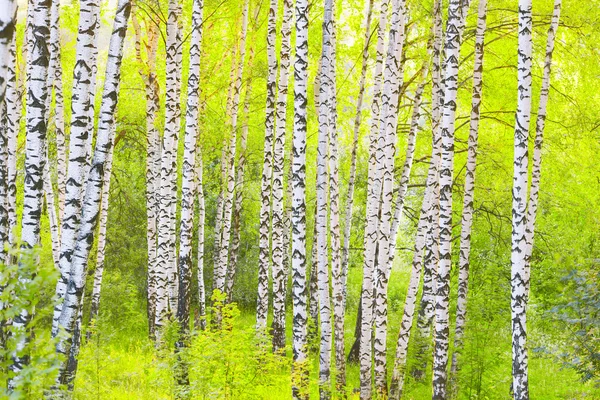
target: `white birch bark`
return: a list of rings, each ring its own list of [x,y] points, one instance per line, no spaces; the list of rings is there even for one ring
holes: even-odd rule
[[[87,0],[80,3],[79,23],[76,50],[76,61],[73,73],[73,89],[71,105],[72,111],[70,129],[69,159],[65,192],[65,204],[63,213],[61,235],[61,251],[59,263],[60,276],[56,288],[57,304],[54,309],[52,332],[53,337],[58,334],[58,319],[63,307],[63,301],[67,288],[76,240],[81,221],[81,214],[83,190],[87,173],[88,143],[91,139],[93,128],[93,121],[89,118],[93,100],[91,93],[95,92],[95,76],[97,49],[97,34],[99,27],[100,9],[98,0]]]
[[[43,186],[42,182],[45,159],[46,137],[45,105],[48,92],[46,84],[49,56],[48,44],[49,34],[49,3],[40,0],[30,2],[32,8],[31,29],[32,44],[27,66],[27,80],[29,84],[27,97],[25,154],[23,208],[21,230],[21,245],[29,250],[40,243],[40,220],[42,204]],[[19,379],[19,375],[28,362],[28,357],[22,357],[17,354],[25,348],[27,336],[24,332],[31,318],[32,309],[24,308],[13,320],[12,325],[14,329],[22,334],[16,345],[16,353],[13,358],[13,362],[10,368],[15,377],[8,382],[8,389],[12,390]],[[25,280],[30,277],[20,277]]]
[[[60,256],[60,244],[59,221],[55,201],[55,197],[50,171],[49,165],[48,148],[45,149],[45,161],[43,173],[44,178],[43,181],[43,187],[49,223],[50,234],[51,238],[52,256],[55,267],[58,268]],[[50,96],[50,85],[48,85],[49,94]],[[49,106],[49,102],[47,102],[48,108]]]
[[[284,348],[286,340],[285,333],[285,323],[286,273],[284,263],[284,225],[283,218],[284,208],[283,199],[284,159],[286,132],[288,83],[291,51],[290,45],[291,27],[293,15],[293,4],[291,0],[283,0],[283,20],[281,28],[281,44],[278,89],[275,112],[275,136],[273,152],[272,191],[272,240],[273,314],[272,330],[274,351],[278,351]]]
[[[156,301],[155,306],[155,337],[159,336],[160,331],[169,315],[175,311],[172,307],[176,302],[173,298],[176,294],[174,289],[176,274],[173,268],[171,234],[174,215],[173,204],[176,199],[173,192],[172,177],[177,175],[176,169],[177,161],[177,147],[179,135],[179,114],[178,107],[180,90],[179,83],[180,66],[177,65],[180,40],[179,18],[181,13],[181,6],[178,0],[169,0],[166,47],[166,68],[167,72],[166,85],[165,124],[161,156],[161,164],[157,212],[157,240],[155,278],[156,283],[155,290]]]
[[[444,99],[440,131],[441,135],[441,154],[439,174],[440,178],[440,210],[439,227],[440,231],[439,262],[436,278],[435,315],[433,377],[433,399],[446,399],[447,366],[449,350],[449,308],[452,224],[452,192],[455,118],[458,84],[458,61],[462,30],[464,26],[463,16],[467,13],[463,10],[464,4],[458,0],[450,0],[448,7],[448,18],[446,28],[444,73]]]
[[[197,165],[196,172],[196,193],[198,201],[198,232],[197,255],[197,272],[199,320],[199,327],[202,331],[206,329],[206,300],[204,276],[204,262],[205,256],[204,251],[205,229],[205,204],[203,184],[203,166],[201,150],[199,147],[196,151],[196,161]]]
[[[375,272],[375,260],[378,237],[379,205],[381,193],[381,175],[379,169],[379,160],[382,154],[382,150],[379,145],[380,107],[383,77],[384,46],[387,23],[388,1],[382,0],[378,32],[378,38],[376,50],[376,64],[374,74],[374,93],[371,108],[371,118],[367,196],[366,213],[366,223],[364,237],[363,281],[361,295],[361,330],[359,348],[360,374],[360,399],[370,399],[372,388],[372,335],[373,313],[373,296]]]
[[[382,97],[382,103],[380,131],[380,141],[383,152],[382,164],[380,165],[382,176],[381,206],[379,228],[378,253],[376,264],[375,315],[374,358],[375,385],[378,396],[387,396],[387,367],[386,363],[387,347],[387,288],[391,266],[388,261],[390,257],[392,211],[393,195],[393,177],[399,94],[403,80],[402,51],[404,43],[406,16],[404,0],[394,0],[393,4],[388,48],[384,72],[384,87]]]
[[[272,190],[271,183],[273,164],[273,147],[275,128],[275,113],[277,65],[277,59],[275,53],[276,32],[277,0],[270,0],[268,15],[267,38],[267,58],[268,64],[265,127],[264,157],[261,184],[261,199],[259,241],[258,280],[258,290],[256,327],[260,334],[266,330],[268,307],[268,301],[269,283],[268,278],[270,266],[270,248],[269,237],[271,229],[270,219],[271,209],[271,198]]]
[[[351,234],[355,180],[356,176],[357,151],[362,117],[364,92],[369,58],[369,49],[371,34],[371,23],[374,0],[366,1],[364,43],[362,54],[362,61],[361,74],[359,80],[359,88],[356,105],[356,113],[354,121],[350,171],[349,180],[346,197],[345,212],[345,219],[343,237],[342,260],[341,259],[343,279],[343,295],[344,309],[346,302],[346,285],[348,270],[350,240]]]
[[[332,120],[331,111],[331,98],[333,91],[331,84],[331,75],[335,57],[334,44],[334,0],[324,0],[324,6],[321,64],[321,79],[319,87],[319,128],[317,160],[317,180],[316,184],[317,210],[315,219],[317,226],[317,266],[319,301],[320,319],[320,352],[319,375],[319,387],[320,399],[329,399],[331,395],[331,377],[332,322],[328,260],[327,229],[327,173],[328,135]]]
[[[17,2],[13,0],[1,0],[0,3],[0,104],[4,102],[6,90],[7,81],[10,77],[9,72],[9,53],[16,26],[16,20]]]
[[[559,23],[561,8],[561,0],[555,0],[552,18],[547,37],[546,50],[543,78],[536,120],[536,134],[534,144],[532,174],[527,211],[526,240],[525,263],[525,270],[527,286],[526,291],[528,298],[530,283],[530,266],[534,241],[535,224],[538,207],[539,192],[541,181],[541,170],[543,138],[546,116],[550,84],[550,79],[555,38]]]
[[[192,274],[192,242],[196,171],[196,151],[198,131],[200,80],[200,65],[203,15],[203,0],[195,0],[193,4],[192,17],[192,31],[190,39],[188,84],[187,89],[187,107],[185,117],[185,126],[183,164],[181,192],[181,209],[179,255],[178,265],[179,271],[179,296],[177,312],[177,316],[182,334],[186,335],[189,330],[190,318]]]
[[[525,253],[527,249],[526,233],[527,215],[528,159],[528,141],[531,112],[532,80],[531,70],[532,66],[532,7],[531,0],[520,0],[518,8],[519,23],[518,28],[518,93],[514,140],[514,168],[512,198],[512,240],[511,263],[511,313],[512,335],[512,389],[515,400],[529,400],[528,377],[528,358],[526,344],[526,314],[528,281],[529,275],[526,271],[526,262]]]
[[[482,98],[482,85],[484,46],[484,38],[486,27],[486,16],[487,0],[479,0],[478,17],[475,41],[474,64],[472,96],[468,146],[468,155],[466,167],[460,241],[459,262],[459,273],[456,318],[454,340],[454,351],[452,355],[451,372],[451,387],[453,391],[457,391],[456,378],[458,371],[458,360],[462,347],[462,341],[466,320],[468,285],[470,261],[471,239],[471,232],[473,219],[475,183],[475,174],[477,158],[477,146],[481,104]]]
[[[76,328],[77,317],[80,312],[85,285],[89,257],[97,224],[107,160],[113,143],[115,112],[117,106],[123,45],[127,28],[127,23],[131,8],[130,0],[120,0],[118,4],[108,51],[108,58],[106,70],[94,157],[85,189],[84,203],[82,211],[82,224],[78,233],[76,244],[71,251],[72,257],[71,272],[63,306],[58,321],[58,327],[67,334],[63,336],[58,336],[57,347],[57,352],[66,356],[73,351],[70,347],[78,345],[73,335]],[[60,367],[57,380],[57,384],[67,384],[73,381],[75,372],[68,369],[64,362]]]
[[[155,24],[149,23],[147,29],[145,47],[147,58],[144,62],[142,55],[142,48],[141,29],[134,12],[132,16],[132,23],[135,34],[135,45],[136,57],[139,64],[139,73],[144,82],[146,102],[146,130],[147,134],[146,141],[146,196],[147,228],[146,232],[147,240],[147,291],[149,334],[153,337],[154,331],[155,312],[156,304],[156,262],[158,198],[161,160],[160,156],[161,150],[161,144],[158,130],[156,126],[156,120],[160,107],[159,89],[158,80],[155,72],[156,64],[156,54],[158,43],[158,35]]]
[[[114,152],[114,142],[111,146],[107,156],[102,186],[101,200],[99,221],[96,262],[96,267],[94,273],[93,285],[91,297],[90,316],[90,321],[96,319],[99,312],[101,288],[105,263],[106,239],[110,190],[110,185]],[[114,123],[111,129],[115,130]]]
[[[305,400],[309,399],[308,386],[308,378],[307,327],[308,321],[307,284],[306,241],[306,173],[307,93],[308,46],[308,25],[309,9],[308,0],[297,0],[295,13],[296,17],[296,36],[294,70],[294,123],[291,168],[291,178],[287,185],[292,185],[291,217],[292,233],[291,231],[292,247],[291,263],[292,273],[292,312],[293,316],[292,337],[293,360],[292,383],[292,390],[293,398],[297,400]]]

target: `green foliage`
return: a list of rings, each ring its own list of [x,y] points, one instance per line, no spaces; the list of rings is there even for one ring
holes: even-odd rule
[[[561,326],[566,330],[566,341],[560,350],[557,349],[557,355],[567,367],[572,368],[580,375],[583,382],[592,381],[600,387],[600,271],[583,271],[573,270],[562,279],[566,284],[560,303],[549,311],[549,315]]]
[[[44,390],[48,389],[55,380],[60,361],[55,351],[55,340],[51,338],[48,321],[51,319],[54,303],[52,299],[57,278],[57,274],[51,264],[38,262],[39,256],[38,249],[17,249],[9,249],[9,264],[0,265],[0,383],[0,398],[7,397],[16,399],[24,397],[31,398],[41,398]],[[15,356],[28,359],[28,364],[16,375],[10,369]],[[26,314],[32,317],[26,329],[15,327],[11,322],[15,317]],[[10,395],[6,390],[8,380],[12,380],[15,388]]]

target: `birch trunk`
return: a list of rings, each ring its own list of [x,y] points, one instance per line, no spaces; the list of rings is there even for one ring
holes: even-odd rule
[[[160,330],[173,310],[172,306],[174,302],[172,298],[176,293],[172,286],[176,275],[172,263],[171,226],[175,217],[173,209],[174,196],[172,182],[173,176],[177,176],[176,168],[177,148],[179,128],[179,114],[178,107],[180,90],[179,81],[180,66],[178,66],[178,50],[180,43],[180,35],[179,20],[181,12],[181,7],[178,0],[169,0],[166,47],[166,92],[165,115],[165,126],[161,156],[160,186],[158,198],[157,212],[157,238],[155,279],[156,283],[155,326],[155,336],[158,337]]]
[[[456,393],[457,387],[458,360],[463,345],[462,341],[466,320],[468,285],[470,261],[471,239],[471,232],[473,219],[475,182],[475,174],[477,158],[477,146],[482,94],[482,85],[484,46],[484,38],[486,27],[486,16],[487,0],[480,0],[478,8],[478,19],[476,31],[472,96],[468,146],[468,154],[465,177],[459,258],[459,274],[456,318],[454,340],[454,349],[451,366],[451,389]]]
[[[283,9],[283,22],[281,28],[281,45],[278,90],[275,112],[275,136],[273,152],[272,191],[272,234],[273,312],[272,332],[273,338],[273,351],[279,351],[285,347],[285,321],[286,275],[284,263],[284,230],[283,215],[284,211],[283,198],[283,175],[286,132],[288,83],[291,50],[290,45],[290,38],[293,13],[293,4],[291,0],[284,0]]]
[[[58,320],[63,308],[63,304],[70,276],[73,254],[81,221],[81,214],[83,191],[88,170],[88,143],[91,139],[93,130],[93,121],[90,117],[90,111],[93,101],[91,94],[95,92],[95,74],[97,50],[97,35],[99,27],[100,9],[99,0],[87,0],[80,3],[79,23],[76,50],[76,61],[73,73],[73,89],[71,105],[72,112],[70,130],[69,159],[65,192],[65,205],[63,213],[61,235],[61,251],[59,263],[60,276],[57,283],[56,294],[58,300],[54,309],[52,334],[55,338],[58,333]]]
[[[532,66],[532,0],[520,0],[518,8],[519,21],[518,30],[518,93],[514,140],[514,173],[513,178],[511,276],[511,312],[512,334],[512,389],[515,400],[529,400],[528,377],[528,358],[526,344],[526,316],[528,280],[529,275],[526,271],[526,260],[527,242],[526,237],[527,209],[528,165],[528,141],[531,112],[532,80],[531,70]]]
[[[309,371],[308,367],[307,336],[308,313],[307,294],[306,239],[306,171],[307,99],[308,39],[308,25],[309,9],[308,0],[296,0],[296,35],[294,73],[294,123],[291,168],[291,178],[288,184],[292,186],[291,218],[292,230],[292,254],[291,258],[292,276],[292,312],[293,316],[292,337],[293,358],[292,383],[292,390],[293,398],[297,400],[307,400],[309,396]]]
[[[90,317],[90,321],[95,320],[98,315],[100,303],[100,297],[102,281],[105,264],[106,236],[110,189],[110,185],[114,151],[114,142],[107,155],[106,164],[103,180],[102,187],[99,221],[96,263],[96,268],[94,272],[93,288],[91,296]],[[114,124],[111,129],[115,129]]]
[[[537,216],[539,192],[541,181],[541,170],[543,138],[546,116],[546,112],[549,93],[553,51],[555,38],[559,23],[561,8],[561,0],[555,0],[553,14],[547,37],[544,71],[536,121],[536,134],[534,144],[533,157],[532,176],[527,211],[526,239],[525,268],[527,286],[526,291],[527,298],[529,297],[530,277],[530,266],[534,241],[535,222]]]
[[[330,76],[334,63],[335,56],[334,47],[334,0],[324,0],[324,7],[321,64],[322,71],[319,89],[319,128],[317,160],[317,180],[316,184],[317,206],[317,212],[315,220],[317,225],[317,268],[321,335],[320,333],[320,342],[319,385],[320,399],[329,399],[331,395],[330,374],[331,362],[332,332],[330,292],[328,260],[327,231],[327,143],[331,120],[331,97],[334,93],[332,89]]]
[[[76,245],[71,251],[72,256],[71,275],[69,280],[63,307],[58,320],[58,326],[65,330],[66,336],[59,335],[56,348],[59,354],[66,355],[73,351],[70,347],[78,345],[73,335],[76,327],[77,316],[80,311],[87,273],[88,260],[93,242],[101,200],[102,189],[108,156],[113,143],[115,115],[118,98],[121,62],[123,54],[123,47],[131,5],[130,0],[120,0],[118,4],[109,46],[105,80],[94,157],[85,190],[84,203],[82,214],[82,224],[79,230]],[[57,384],[68,384],[74,380],[75,371],[69,371],[64,362],[60,367],[57,380]]]
[[[258,283],[257,316],[256,326],[258,333],[264,333],[267,324],[269,283],[270,251],[269,239],[271,228],[270,218],[271,214],[271,200],[272,188],[271,183],[273,164],[273,147],[275,128],[275,99],[277,68],[277,59],[275,53],[276,32],[277,0],[271,0],[268,12],[267,41],[267,58],[268,64],[265,127],[264,156],[261,184],[261,200],[259,238]]]
[[[16,35],[13,35],[12,42],[9,52],[8,66],[9,70],[9,78],[7,82],[5,101],[7,109],[5,116],[6,120],[7,138],[7,202],[8,232],[7,239],[10,245],[15,242],[15,229],[17,225],[16,200],[17,196],[16,177],[17,173],[16,164],[17,139],[20,128],[20,123],[22,108],[22,96],[18,89],[16,74],[17,69],[16,58]]]
[[[49,31],[49,3],[41,0],[31,2],[32,10],[31,29],[32,44],[27,67],[27,79],[29,83],[27,98],[26,117],[25,171],[21,236],[22,246],[26,249],[30,249],[39,244],[40,236],[40,220],[43,194],[42,185],[46,143],[45,101],[48,94],[46,83],[49,55],[48,47]],[[19,315],[15,316],[12,323],[13,328],[22,335],[16,345],[17,354],[25,348],[27,337],[25,331],[30,320],[32,309],[24,308]],[[8,383],[9,392],[13,390],[21,372],[28,362],[28,357],[15,355],[10,369],[15,375]],[[20,277],[25,281],[31,277]]]
[[[369,56],[369,49],[371,34],[371,23],[374,0],[369,0],[366,2],[364,44],[362,54],[362,61],[361,74],[359,80],[359,88],[356,106],[356,113],[354,121],[352,149],[351,152],[351,163],[348,187],[346,197],[344,230],[343,235],[342,263],[343,285],[343,295],[344,309],[346,302],[346,285],[348,270],[349,252],[352,222],[354,189],[356,176],[356,170],[357,152],[362,115],[364,93]]]
[[[9,72],[9,53],[16,26],[16,19],[17,3],[13,0],[2,0],[0,3],[0,80],[0,104],[4,103],[6,91],[7,81],[10,77]]]
[[[392,204],[393,200],[393,177],[399,94],[403,79],[402,52],[405,36],[406,13],[404,0],[393,0],[393,5],[389,38],[389,44],[384,72],[384,88],[382,96],[382,104],[380,130],[380,145],[383,149],[383,158],[380,167],[382,175],[382,186],[377,263],[376,269],[374,359],[375,385],[378,396],[387,397],[387,367],[386,363],[387,347],[387,288],[390,272],[389,264],[391,241]]]
[[[160,108],[159,87],[155,71],[156,67],[156,54],[158,43],[158,36],[156,26],[150,22],[147,26],[145,49],[147,59],[143,61],[142,50],[142,38],[141,29],[135,11],[132,15],[132,23],[135,34],[135,48],[136,56],[139,66],[139,73],[144,83],[146,103],[146,199],[147,225],[146,231],[147,243],[147,300],[148,324],[150,338],[154,335],[154,328],[156,301],[156,258],[157,236],[158,193],[160,176],[161,152],[161,146],[159,134],[156,125],[156,119]]]
[[[435,345],[433,367],[433,399],[446,399],[447,368],[449,345],[449,307],[452,227],[452,191],[455,118],[458,84],[458,61],[462,30],[464,26],[463,18],[466,13],[464,6],[459,0],[450,0],[448,7],[448,19],[446,27],[445,57],[443,81],[444,87],[444,98],[440,131],[441,135],[440,184],[440,214],[439,225],[440,233],[439,256],[439,264],[436,276],[435,317],[434,341]]]
[[[204,251],[205,229],[205,204],[203,184],[203,166],[201,150],[199,147],[196,151],[196,160],[197,164],[196,173],[196,187],[198,202],[198,230],[197,257],[198,303],[199,320],[198,323],[200,329],[205,331],[207,322],[206,319],[206,300],[204,276],[204,262],[205,256]]]
[[[381,193],[381,177],[378,160],[381,159],[382,150],[379,146],[380,107],[383,77],[384,46],[387,23],[388,2],[384,0],[381,4],[381,11],[378,29],[378,40],[376,50],[376,64],[374,74],[374,93],[371,108],[371,119],[369,157],[367,198],[366,211],[366,223],[364,237],[364,243],[363,280],[361,294],[361,330],[359,348],[360,372],[360,399],[371,399],[372,334],[373,314],[373,298],[376,250],[378,238],[379,204]]]
[[[218,290],[223,293],[227,292],[225,288],[227,271],[229,267],[228,259],[231,235],[232,216],[235,187],[235,158],[237,142],[238,116],[239,100],[241,88],[246,47],[246,40],[248,20],[248,13],[249,1],[245,0],[242,16],[242,26],[240,38],[239,57],[233,88],[233,94],[231,98],[231,119],[229,129],[231,130],[227,156],[226,181],[226,189],[224,194],[223,211],[223,217],[221,229],[221,234],[218,263],[215,267],[214,283],[214,289]]]
[[[190,40],[188,85],[187,90],[187,106],[185,118],[185,126],[182,183],[179,255],[179,296],[177,312],[177,318],[179,322],[182,337],[176,346],[182,347],[189,330],[190,318],[192,272],[192,244],[194,200],[195,195],[196,151],[198,128],[200,81],[200,66],[203,14],[203,0],[195,0],[193,4],[192,19],[192,31]]]
[[[432,48],[432,139],[432,154],[429,168],[427,185],[433,185],[431,203],[427,212],[427,227],[423,268],[423,289],[419,309],[417,323],[417,344],[419,349],[420,363],[411,374],[417,379],[423,378],[427,365],[430,360],[431,331],[434,313],[434,276],[436,272],[439,259],[439,162],[441,155],[440,117],[443,100],[444,87],[442,83],[442,63],[441,65],[443,34],[442,11],[442,0],[434,0],[432,35],[433,39]]]

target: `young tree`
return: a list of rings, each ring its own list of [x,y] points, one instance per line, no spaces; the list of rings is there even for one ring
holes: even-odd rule
[[[468,146],[468,154],[465,177],[459,258],[459,270],[458,293],[453,353],[451,367],[451,390],[458,390],[455,382],[458,371],[458,359],[462,346],[462,341],[466,319],[469,270],[470,264],[469,260],[471,245],[471,231],[473,218],[475,182],[475,173],[477,157],[477,147],[482,91],[483,60],[484,50],[484,38],[486,27],[486,16],[487,0],[480,0],[478,7],[478,18],[476,31],[472,96]]]
[[[261,199],[259,241],[258,280],[258,291],[256,325],[257,331],[263,332],[266,328],[268,309],[269,276],[270,258],[270,243],[269,239],[271,228],[270,220],[271,210],[271,199],[272,189],[271,184],[273,164],[273,147],[275,128],[275,99],[277,68],[277,59],[275,54],[276,30],[276,21],[278,0],[270,0],[268,15],[267,38],[267,55],[268,65],[265,128],[264,157],[261,184]]]
[[[76,49],[76,61],[73,73],[73,88],[71,106],[72,111],[70,129],[69,158],[65,196],[65,204],[62,221],[61,238],[61,251],[59,263],[60,276],[56,288],[56,295],[59,300],[54,310],[52,333],[55,338],[58,334],[58,319],[63,308],[63,302],[69,281],[73,254],[81,221],[81,214],[83,191],[88,172],[88,148],[92,138],[93,128],[93,120],[90,115],[94,100],[97,50],[97,35],[99,27],[99,18],[100,8],[98,0],[84,0],[80,4],[79,24]]]
[[[0,80],[0,104],[4,103],[7,81],[10,78],[9,73],[9,60],[10,62],[9,53],[16,26],[16,19],[17,3],[13,0],[2,0],[0,3]]]
[[[308,52],[308,0],[296,0],[296,37],[294,71],[294,128],[291,167],[292,175],[288,185],[292,185],[292,212],[291,217],[292,227],[292,312],[293,316],[292,337],[293,356],[292,391],[294,399],[308,399],[308,380],[307,327],[308,323],[306,249],[306,175],[307,87]]]
[[[108,59],[102,99],[94,157],[85,189],[84,204],[82,211],[82,224],[79,230],[76,245],[71,250],[72,258],[71,273],[62,309],[58,321],[59,327],[65,330],[66,336],[58,336],[57,347],[57,353],[65,355],[71,352],[77,353],[79,344],[73,334],[75,330],[77,317],[80,312],[85,284],[89,257],[97,224],[107,160],[113,143],[115,116],[115,111],[117,105],[123,47],[131,5],[130,0],[120,0],[118,4],[108,51]],[[68,368],[68,364],[62,363],[58,373],[57,384],[68,384],[72,382],[75,376],[75,370]],[[74,350],[70,348],[76,346]]]
[[[198,201],[198,232],[197,255],[198,307],[199,319],[198,323],[201,330],[206,330],[206,305],[205,294],[204,271],[204,261],[205,217],[205,206],[203,182],[203,166],[201,149],[199,146],[196,151],[196,193]]]
[[[179,322],[182,336],[177,345],[182,346],[189,329],[192,275],[192,241],[196,172],[196,151],[198,131],[199,99],[200,65],[202,34],[203,10],[203,0],[195,0],[193,4],[192,17],[192,31],[190,39],[189,69],[187,93],[187,107],[185,117],[185,127],[182,183],[179,255],[178,265],[179,269],[179,296],[177,312],[177,318]]]
[[[281,28],[281,44],[278,89],[275,112],[275,134],[273,152],[272,187],[272,249],[273,293],[273,320],[272,324],[273,344],[274,351],[279,351],[285,347],[285,323],[286,273],[284,263],[284,251],[283,192],[283,180],[284,158],[286,133],[288,82],[291,51],[290,45],[291,27],[293,15],[293,4],[291,0],[283,0],[283,20]]]

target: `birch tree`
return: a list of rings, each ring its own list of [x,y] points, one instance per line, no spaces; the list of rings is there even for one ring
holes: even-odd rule
[[[470,261],[471,237],[474,204],[475,178],[475,173],[477,158],[477,146],[482,94],[483,57],[484,53],[484,38],[486,27],[486,18],[487,0],[480,0],[478,8],[478,18],[476,30],[472,97],[468,144],[468,155],[465,176],[463,206],[461,225],[461,233],[459,257],[459,275],[456,318],[454,340],[454,349],[451,366],[451,378],[452,389],[456,391],[456,375],[458,371],[458,360],[462,346],[462,341],[466,320],[468,285]]]
[[[511,310],[512,332],[512,391],[516,400],[524,400],[529,399],[528,377],[528,358],[526,344],[526,314],[528,281],[529,275],[526,271],[525,253],[527,249],[526,233],[527,215],[528,159],[528,140],[531,111],[532,79],[531,71],[532,65],[532,5],[530,0],[520,0],[518,7],[518,64],[517,68],[518,84],[518,91],[514,141],[514,166],[512,197],[512,240],[511,263]]]
[[[390,256],[393,191],[393,176],[399,94],[403,79],[403,69],[401,59],[404,42],[406,17],[405,12],[405,2],[401,0],[395,0],[393,4],[388,48],[384,71],[384,88],[382,94],[382,104],[379,140],[381,144],[383,157],[380,167],[382,175],[381,204],[379,228],[378,253],[376,262],[375,317],[374,358],[375,384],[378,396],[387,396],[387,370],[386,366],[387,340],[387,287],[391,266],[388,261]]]
[[[272,260],[273,282],[273,317],[272,330],[274,351],[278,351],[285,347],[285,321],[286,275],[284,263],[284,255],[283,190],[283,178],[287,107],[288,83],[291,50],[290,45],[291,27],[293,15],[293,4],[291,0],[284,0],[283,9],[283,20],[281,28],[281,44],[278,89],[275,112],[275,134],[273,152],[272,187]]]
[[[447,368],[449,345],[449,303],[451,256],[452,222],[452,187],[453,171],[455,118],[458,84],[458,64],[460,45],[460,39],[464,23],[463,17],[467,12],[463,9],[464,5],[459,0],[450,0],[448,7],[448,18],[446,28],[444,74],[443,72],[444,96],[440,131],[441,135],[441,154],[439,174],[440,184],[440,212],[439,227],[440,231],[439,262],[436,278],[435,315],[433,377],[433,399],[446,399]]]
[[[111,176],[114,152],[114,144],[113,142],[107,155],[106,164],[103,180],[101,198],[97,246],[96,265],[94,273],[93,287],[91,295],[90,316],[90,321],[96,319],[98,315],[100,303],[100,295],[105,264],[106,244],[106,234],[107,226]],[[111,129],[115,129],[114,124]]]
[[[148,279],[147,277],[148,319],[150,336],[154,336],[154,329],[156,302],[157,235],[157,216],[158,212],[160,171],[161,161],[161,144],[158,130],[156,126],[156,119],[160,108],[159,85],[155,70],[156,64],[156,54],[158,43],[158,33],[155,25],[151,23],[147,25],[147,30],[145,48],[147,59],[143,61],[142,52],[142,42],[141,29],[134,11],[132,15],[132,23],[135,34],[135,47],[136,57],[139,64],[139,73],[144,82],[146,105],[146,188],[147,235]]]
[[[4,102],[6,90],[7,81],[9,77],[9,53],[13,36],[15,32],[17,4],[14,0],[3,0],[0,4],[0,87],[0,104]]]
[[[292,393],[295,400],[308,399],[308,378],[307,327],[308,321],[306,247],[306,166],[307,99],[308,39],[308,15],[309,6],[307,0],[297,0],[295,13],[296,19],[296,35],[294,73],[294,123],[291,168],[292,175],[288,185],[292,185],[292,206],[291,210],[292,236],[292,312],[293,316],[292,337],[293,358],[292,385]]]
[[[330,379],[332,337],[331,310],[328,259],[327,228],[327,143],[331,120],[331,97],[334,93],[331,86],[335,55],[334,48],[334,0],[324,0],[324,7],[321,64],[322,71],[319,89],[319,128],[317,158],[317,180],[316,184],[317,200],[317,212],[315,220],[317,225],[317,267],[320,319],[320,352],[319,375],[319,391],[321,399],[329,399],[331,395]]]
[[[179,269],[179,297],[177,315],[182,335],[187,335],[189,327],[192,275],[192,246],[193,216],[195,192],[196,170],[195,154],[196,150],[198,131],[199,99],[200,66],[203,14],[203,0],[195,0],[193,4],[192,17],[192,31],[190,39],[189,71],[187,93],[187,106],[185,118],[185,127],[182,183],[179,255],[178,265]]]
[[[277,0],[270,0],[268,14],[267,37],[267,58],[268,64],[265,127],[264,156],[261,184],[261,199],[259,241],[258,280],[258,291],[256,325],[257,331],[262,332],[266,329],[268,306],[270,256],[270,248],[269,237],[271,228],[270,221],[272,187],[271,186],[273,163],[273,147],[275,128],[275,113],[277,65],[277,59],[275,53],[276,32]]]
[[[73,73],[73,88],[71,104],[72,111],[71,116],[69,150],[69,159],[65,192],[65,204],[63,213],[61,235],[61,252],[59,262],[60,277],[57,283],[56,294],[58,299],[54,311],[52,330],[52,334],[55,338],[58,333],[58,319],[63,307],[63,302],[70,277],[73,254],[81,221],[81,214],[83,191],[88,170],[87,161],[89,155],[88,148],[93,132],[93,119],[89,117],[94,99],[90,94],[95,93],[95,78],[97,51],[97,35],[99,27],[100,9],[98,0],[87,0],[80,3],[79,24],[76,49],[76,61]]]
[[[199,147],[196,151],[196,161],[197,165],[196,170],[196,193],[198,201],[198,228],[197,251],[197,271],[198,297],[199,327],[202,331],[206,329],[206,312],[204,272],[204,250],[205,228],[205,204],[203,182],[203,166],[201,149]]]
[[[49,4],[43,0],[32,1],[31,28],[32,47],[28,54],[29,60],[27,67],[27,78],[29,85],[27,96],[26,119],[25,162],[24,170],[25,176],[23,190],[23,206],[21,230],[21,238],[22,246],[26,249],[31,249],[40,243],[40,221],[42,202],[42,172],[44,168],[46,140],[45,102],[48,92],[46,84],[49,56],[48,46],[49,34]],[[13,390],[21,372],[28,362],[28,357],[23,354],[28,339],[25,331],[31,318],[31,309],[26,308],[13,318],[12,326],[19,334],[17,341],[15,354],[10,369],[16,378],[11,379],[8,383],[8,389]],[[30,277],[20,277],[24,281]],[[8,6],[9,14],[14,15]],[[9,29],[6,34],[11,34]]]
[[[81,302],[85,286],[89,256],[93,242],[101,200],[102,189],[108,156],[113,143],[115,112],[117,104],[123,47],[131,5],[130,0],[120,0],[118,4],[108,51],[108,59],[102,99],[94,157],[85,189],[84,204],[82,211],[82,224],[79,230],[76,244],[71,251],[72,257],[71,272],[64,302],[58,321],[59,327],[65,331],[66,335],[58,337],[57,346],[57,353],[66,355],[72,351],[71,346],[79,346],[73,335],[78,314],[81,309]],[[67,384],[73,381],[76,370],[69,370],[64,362],[60,367],[57,380],[58,384]]]
[[[366,78],[368,68],[369,54],[369,49],[371,34],[371,23],[374,0],[368,0],[366,3],[365,20],[364,25],[365,29],[362,56],[362,62],[361,73],[358,84],[359,88],[356,105],[356,113],[354,121],[350,173],[346,197],[344,230],[343,236],[342,260],[341,260],[344,285],[344,305],[346,294],[346,282],[348,267],[350,241],[352,221],[354,194],[354,190],[356,175],[357,150],[362,119],[362,112]]]
[[[376,64],[374,72],[374,79],[373,98],[371,108],[371,119],[367,194],[366,215],[366,223],[364,237],[363,281],[361,292],[361,324],[359,346],[360,376],[360,399],[367,399],[371,397],[372,336],[371,332],[373,321],[373,297],[376,248],[378,236],[379,204],[381,189],[381,176],[379,169],[378,161],[381,157],[381,150],[379,143],[380,110],[383,76],[384,47],[388,7],[387,1],[382,1],[381,6],[376,53]]]
[[[171,307],[174,303],[172,297],[176,294],[174,289],[171,285],[177,282],[171,259],[171,231],[175,216],[173,211],[176,191],[173,193],[172,177],[176,176],[177,154],[176,150],[179,137],[179,112],[178,108],[180,89],[180,68],[178,64],[180,40],[180,33],[179,20],[181,13],[181,6],[178,0],[169,0],[166,47],[166,66],[167,74],[166,83],[165,126],[161,155],[160,186],[158,199],[156,265],[155,279],[156,283],[155,333],[156,337],[170,312],[176,311]]]

